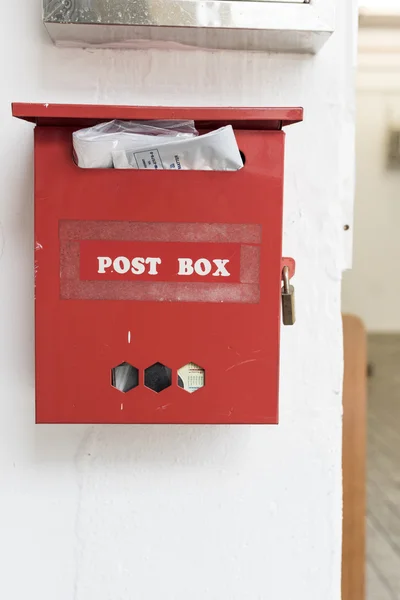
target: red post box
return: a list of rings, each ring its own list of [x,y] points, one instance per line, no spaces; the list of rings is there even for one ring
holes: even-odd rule
[[[13,104],[13,115],[35,123],[36,411],[37,423],[278,423],[280,312],[282,265],[294,273],[294,261],[281,257],[284,155],[284,134],[281,127],[302,120],[302,108],[181,108]],[[130,120],[165,119],[194,119],[199,130],[206,131],[231,123],[245,160],[244,168],[236,172],[79,169],[73,161],[72,131],[114,118]]]

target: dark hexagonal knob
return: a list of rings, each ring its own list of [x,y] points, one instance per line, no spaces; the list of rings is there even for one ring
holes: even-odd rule
[[[172,370],[159,362],[149,367],[145,371],[145,386],[154,391],[158,393],[171,386],[172,380]]]

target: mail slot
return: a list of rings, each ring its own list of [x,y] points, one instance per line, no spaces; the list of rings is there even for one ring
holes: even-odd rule
[[[182,108],[13,104],[13,115],[35,123],[35,221],[36,419],[38,423],[245,423],[276,424],[278,420],[279,357],[282,267],[286,265],[294,276],[294,260],[282,258],[282,237],[284,138],[282,127],[302,120],[302,108]],[[246,165],[237,172],[92,169],[80,169],[73,160],[72,134],[75,130],[116,118],[128,120],[194,119],[199,130],[205,132],[231,123]]]

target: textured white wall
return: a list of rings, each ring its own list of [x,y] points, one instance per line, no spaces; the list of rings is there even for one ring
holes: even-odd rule
[[[393,11],[397,11],[399,7],[399,3],[398,0],[359,0],[359,4],[360,8],[366,8],[375,10],[380,13],[383,11],[391,11],[391,14],[393,14]]]
[[[2,87],[0,95],[2,190],[0,204],[1,239],[0,284],[0,543],[1,559],[0,597],[9,600],[133,600],[340,600],[341,526],[341,398],[342,366],[340,302],[341,270],[346,261],[343,239],[344,212],[350,206],[353,151],[352,146],[352,8],[349,0],[339,0],[338,32],[317,57],[251,55],[243,53],[188,51],[100,51],[60,50],[51,46],[40,24],[40,1],[16,0],[3,4],[1,25]],[[104,426],[34,426],[32,167],[32,127],[9,117],[11,100],[155,104],[256,105],[305,105],[305,123],[288,128],[284,253],[296,257],[298,266],[296,281],[298,324],[282,333],[281,420],[280,427]]]
[[[360,37],[360,53],[357,83],[357,125],[356,129],[357,151],[357,185],[355,209],[354,246],[354,270],[345,273],[343,285],[343,310],[360,315],[370,332],[400,332],[400,314],[396,307],[400,291],[400,280],[396,274],[396,265],[400,252],[400,239],[398,229],[400,218],[400,171],[387,169],[388,132],[392,125],[400,129],[400,46],[388,43],[388,30],[362,30]],[[392,32],[394,39],[399,39],[399,30]],[[387,44],[387,52],[382,52],[383,44]]]

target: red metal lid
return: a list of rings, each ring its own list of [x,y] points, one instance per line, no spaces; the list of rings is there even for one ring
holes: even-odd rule
[[[146,120],[159,119],[163,120],[192,119],[196,122],[199,128],[206,128],[231,124],[237,129],[252,129],[277,130],[283,127],[303,120],[303,108],[288,108],[228,107],[162,107],[156,106],[150,107],[102,105],[79,105],[57,104],[12,103],[12,116],[32,122],[38,125],[71,125],[87,126],[100,122],[114,119],[129,120]]]

